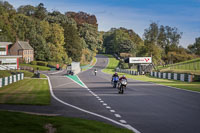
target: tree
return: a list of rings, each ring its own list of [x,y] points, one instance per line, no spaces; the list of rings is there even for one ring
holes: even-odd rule
[[[118,53],[116,54],[120,55],[120,53],[129,53],[133,55],[136,55],[137,51],[137,45],[141,45],[138,43],[140,42],[138,38],[136,38],[140,36],[137,36],[132,30],[128,30],[124,28],[120,28],[118,29],[112,28],[109,32],[105,33],[103,38],[104,38],[103,44],[106,49],[106,53],[111,53],[109,54]],[[136,44],[137,43],[139,44]]]
[[[64,30],[64,34],[65,40],[64,38],[65,44],[64,46],[69,57],[71,57],[72,61],[80,62],[79,61],[81,60],[82,50],[83,46],[82,45],[81,40],[78,34],[78,32],[75,26],[70,24],[66,24],[63,26]]]
[[[46,8],[45,8],[43,3],[40,3],[37,7],[36,5],[36,9],[34,15],[34,16],[39,19],[42,20],[47,16],[47,12]]]
[[[200,56],[200,37],[196,38],[195,39],[195,43],[192,45],[191,43],[188,47],[188,48],[192,54],[193,53],[194,53]]]
[[[147,29],[145,29],[144,36],[144,44],[147,49],[146,50],[149,54],[148,56],[152,55],[157,56],[152,58],[156,58],[155,62],[154,63],[162,62],[162,60],[160,59],[166,60],[170,60],[165,58],[169,58],[168,53],[169,52],[178,52],[179,48],[179,41],[182,35],[182,32],[178,32],[180,31],[175,27],[174,28],[167,26],[162,26],[164,25],[159,26],[157,23],[153,22],[154,23],[151,23],[149,28]],[[151,49],[156,49],[159,51],[153,50]],[[144,54],[145,54],[143,49],[142,52]],[[141,51],[140,52],[141,54]]]
[[[35,14],[36,8],[34,6],[28,5],[24,5],[26,6],[20,6],[17,10],[17,12],[23,14],[27,16],[31,16]]]

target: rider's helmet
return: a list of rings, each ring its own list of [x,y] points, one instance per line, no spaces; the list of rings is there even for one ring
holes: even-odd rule
[[[115,72],[115,75],[117,75],[117,72]]]
[[[124,77],[125,77],[125,75],[121,76]]]

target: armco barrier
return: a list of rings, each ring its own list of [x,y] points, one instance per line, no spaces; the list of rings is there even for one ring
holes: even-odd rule
[[[5,85],[12,84],[14,82],[16,82],[20,80],[24,79],[24,73],[20,73],[20,74],[13,75],[8,77],[0,78],[0,87],[7,86]]]
[[[151,76],[160,78],[169,79],[177,80],[189,82],[193,82],[194,80],[194,75],[187,74],[183,74],[171,73],[165,73],[155,72],[151,72],[150,75]]]
[[[194,80],[194,75],[186,74],[169,73],[154,72],[150,72],[150,76],[160,78],[166,79],[181,80],[179,81],[193,82]],[[138,75],[138,72],[137,71],[133,71],[124,69],[116,69],[116,73],[117,72],[125,73],[133,75]]]

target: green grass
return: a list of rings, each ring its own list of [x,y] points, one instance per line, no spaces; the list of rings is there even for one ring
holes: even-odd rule
[[[108,65],[104,70],[103,68],[103,72],[111,74],[112,74],[116,71],[114,69],[118,66],[119,62],[119,60],[117,60],[111,55],[104,54],[104,56],[105,56],[109,57],[109,61]]]
[[[91,64],[88,64],[84,66],[81,66],[82,70],[83,71],[87,70],[93,67],[95,64],[97,60],[95,57],[94,57]]]
[[[173,64],[170,64],[166,66],[158,66],[158,69],[162,71],[172,71],[177,72],[181,71],[185,73],[198,74],[200,73],[200,58],[195,58],[197,59],[194,59],[186,61]]]
[[[13,70],[12,71],[6,70],[0,70],[0,78],[5,77],[11,76],[12,74],[10,73],[15,72],[23,72],[24,73],[24,77],[28,77],[33,78],[35,77],[33,72],[31,72],[24,70],[15,70],[17,71]],[[42,74],[40,74],[40,78],[46,78],[46,76]]]
[[[11,76],[11,72],[8,70],[0,70],[0,78],[5,77]]]
[[[27,64],[20,64],[20,66],[26,66],[31,67],[35,70],[37,70],[38,67],[39,69],[39,70],[43,71],[48,70],[52,69],[51,68],[44,66],[35,65]]]
[[[131,78],[137,80],[149,82],[151,82],[163,85],[174,87],[178,88],[183,89],[189,90],[196,91],[200,92],[200,82],[190,82],[192,83],[185,82],[174,80],[161,79],[148,76],[144,75],[132,75],[123,73],[119,73],[118,71],[119,76],[126,75],[127,78]],[[109,56],[109,63],[107,67],[108,68],[106,68],[102,71],[109,74],[113,74],[115,72],[114,69],[115,68],[116,68],[118,64],[118,60],[117,60],[111,56]]]
[[[19,81],[0,88],[0,103],[7,104],[25,104],[42,105],[46,105],[50,104],[50,95],[48,81],[47,79],[25,79]]]
[[[54,116],[46,116],[34,115],[16,112],[0,111],[0,122],[1,132],[4,133],[17,133],[15,132],[22,133],[44,133],[48,131],[44,127],[45,125],[50,124],[56,129],[56,133],[132,133],[132,131],[126,129],[115,127],[109,124],[104,123],[91,120],[87,120],[78,118],[73,118]]]

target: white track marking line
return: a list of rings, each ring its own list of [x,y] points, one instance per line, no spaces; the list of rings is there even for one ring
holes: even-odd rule
[[[107,109],[111,109],[111,107],[110,106],[106,106]]]
[[[120,122],[124,124],[127,123],[125,120],[120,120]]]
[[[102,104],[105,106],[108,104],[104,103]]]
[[[118,114],[113,114],[116,116],[114,117],[120,118],[122,117]]]
[[[102,103],[105,101],[100,101]]]
[[[86,110],[73,105],[65,102],[61,100],[54,95],[52,87],[51,82],[48,76],[46,75],[47,76],[50,90],[50,92],[53,98],[63,104],[78,110],[92,115],[96,116],[101,118],[112,122],[116,124],[126,128],[135,132],[136,133],[140,133],[138,130],[129,125],[125,124],[123,124],[112,119],[96,113],[91,112]],[[86,86],[85,88],[87,88]]]
[[[116,111],[114,110],[110,110],[110,112],[114,113]]]

